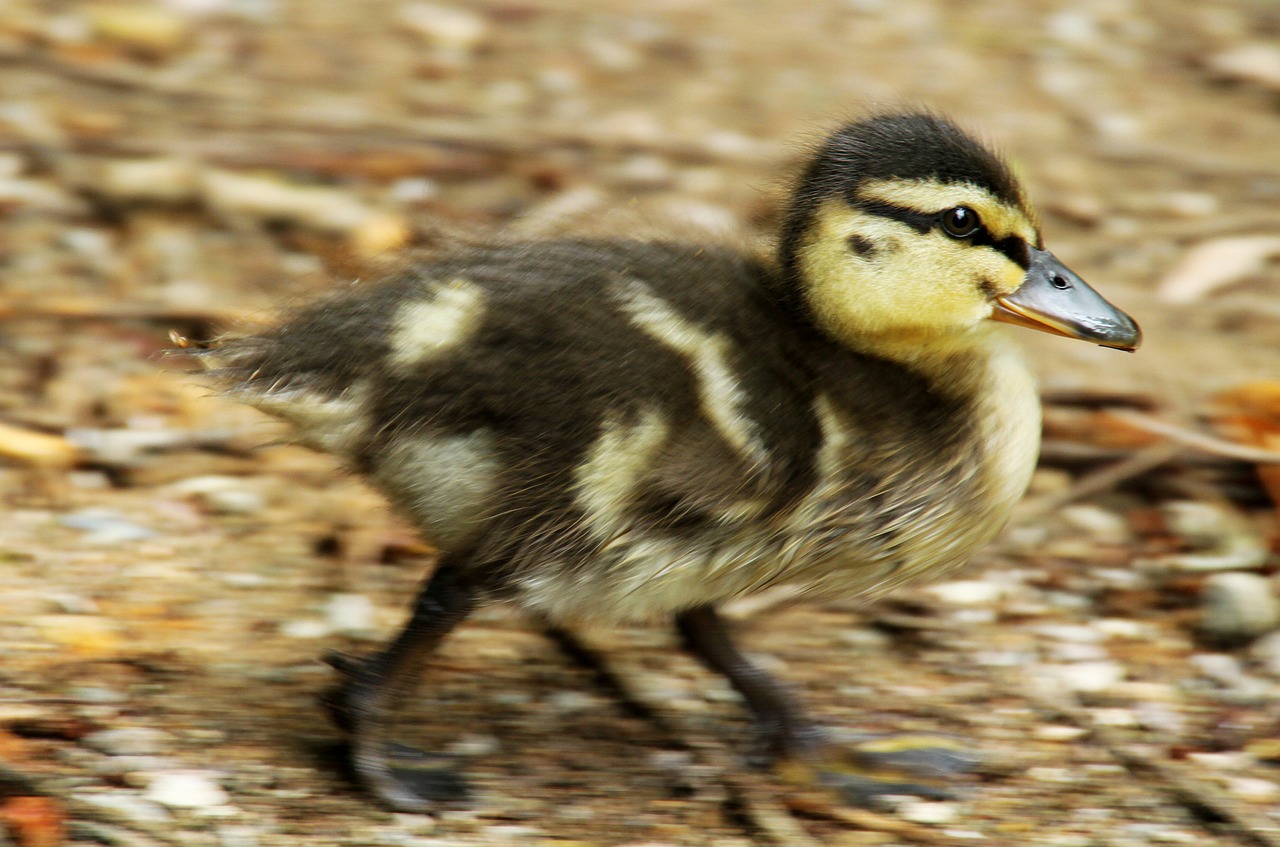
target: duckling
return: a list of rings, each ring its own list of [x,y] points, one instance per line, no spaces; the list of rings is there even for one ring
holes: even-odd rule
[[[291,423],[299,441],[339,457],[379,488],[440,552],[405,627],[387,647],[364,659],[334,658],[343,679],[330,705],[350,735],[353,771],[376,799],[397,810],[423,811],[434,805],[392,754],[389,721],[433,649],[478,606],[511,600],[555,625],[672,618],[691,651],[730,680],[750,708],[768,754],[775,760],[819,758],[831,743],[778,683],[736,651],[717,606],[768,586],[793,585],[816,597],[872,597],[909,582],[951,573],[1000,530],[1027,486],[1037,458],[1041,412],[1032,377],[997,321],[1131,351],[1141,343],[1139,327],[1048,252],[1021,186],[1003,161],[944,117],[924,112],[894,112],[856,120],[833,133],[805,168],[791,199],[773,260],[722,247],[661,241],[552,240],[482,246],[412,264],[379,284],[356,287],[300,311],[275,328],[204,351],[230,395]]]

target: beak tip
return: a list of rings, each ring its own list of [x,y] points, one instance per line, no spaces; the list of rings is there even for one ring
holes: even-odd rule
[[[1123,313],[1118,313],[1126,319],[1123,324],[1112,331],[1111,336],[1103,345],[1128,352],[1136,352],[1143,342],[1143,334],[1140,327],[1133,320]]]

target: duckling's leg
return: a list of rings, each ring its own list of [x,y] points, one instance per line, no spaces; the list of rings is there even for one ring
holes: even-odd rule
[[[949,797],[944,778],[973,768],[978,761],[951,738],[925,735],[851,737],[846,745],[812,722],[779,682],[742,655],[732,642],[722,620],[712,605],[703,605],[677,615],[676,624],[688,648],[710,668],[723,674],[744,699],[754,718],[765,762],[774,764],[787,777],[833,789],[851,804],[863,805],[882,795],[903,794],[937,798]]]
[[[415,752],[392,744],[389,737],[395,708],[415,686],[424,661],[450,631],[467,617],[476,606],[476,591],[455,566],[443,561],[417,596],[411,617],[397,637],[383,650],[361,660],[335,653],[327,659],[343,677],[337,688],[325,700],[336,722],[350,733],[350,762],[360,782],[381,801],[395,810],[410,812],[430,811],[433,801],[461,793],[461,778],[418,754],[412,758],[399,755],[399,751]]]

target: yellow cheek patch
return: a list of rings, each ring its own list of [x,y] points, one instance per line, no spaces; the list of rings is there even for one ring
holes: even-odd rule
[[[816,209],[797,251],[804,295],[817,322],[831,335],[856,348],[874,352],[889,344],[923,344],[961,333],[983,322],[992,312],[992,298],[1010,293],[1022,285],[1026,271],[998,250],[974,246],[966,240],[951,238],[937,228],[923,233],[904,222],[830,200]],[[958,197],[952,190],[947,199],[953,203],[977,202],[978,196],[972,193]],[[1024,216],[1012,219],[1026,225]]]
[[[868,181],[859,187],[858,196],[864,200],[881,202],[926,214],[933,214],[958,206],[968,206],[978,213],[984,225],[995,239],[1017,236],[1030,244],[1037,243],[1037,231],[1033,221],[1023,209],[1003,202],[983,188],[969,184],[946,183],[935,180],[894,179]]]

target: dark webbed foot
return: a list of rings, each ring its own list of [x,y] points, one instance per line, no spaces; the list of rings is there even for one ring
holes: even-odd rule
[[[399,812],[429,812],[439,803],[458,800],[466,796],[466,784],[449,759],[423,753],[390,741],[391,722],[395,707],[413,687],[423,660],[475,606],[475,595],[452,568],[442,565],[419,594],[410,621],[387,649],[363,659],[332,652],[326,659],[342,676],[338,684],[322,700],[334,721],[350,735],[350,762],[357,779],[384,804]]]
[[[980,761],[959,739],[938,735],[895,734],[883,735],[847,735],[834,733],[826,733],[821,745],[776,759],[772,767],[784,780],[807,787],[821,787],[835,792],[846,804],[858,806],[874,805],[878,798],[888,795],[910,795],[931,799],[948,799],[955,796],[953,778],[959,774],[972,771]]]
[[[784,780],[810,787],[820,787],[836,792],[846,804],[869,805],[879,796],[907,794],[940,800],[952,796],[948,778],[973,769],[979,762],[957,739],[939,735],[908,734],[879,736],[843,734],[819,728],[806,716],[778,682],[738,652],[715,609],[705,605],[678,615],[677,626],[690,650],[712,669],[721,672],[745,699],[755,722],[757,737],[755,763],[772,767]]]

